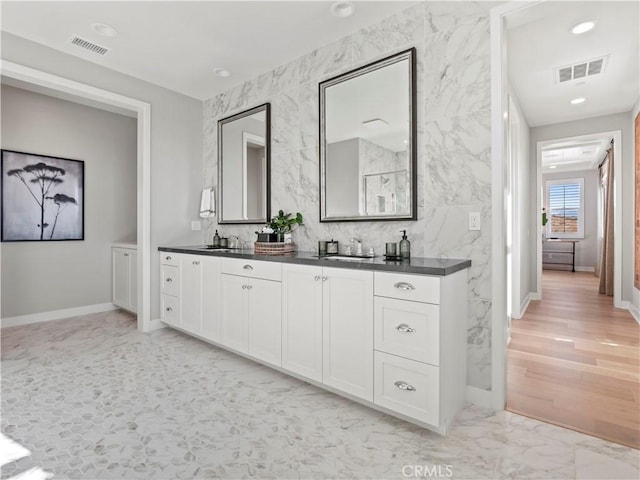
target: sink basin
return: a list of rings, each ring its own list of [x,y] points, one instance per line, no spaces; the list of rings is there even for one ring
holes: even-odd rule
[[[374,257],[362,257],[343,255],[333,255],[331,256],[327,256],[322,258],[325,260],[346,261],[349,262],[361,262],[374,259],[372,258]]]
[[[204,250],[210,250],[220,252],[229,252],[233,250],[234,249],[222,247],[214,247],[206,245],[207,246],[197,247]]]

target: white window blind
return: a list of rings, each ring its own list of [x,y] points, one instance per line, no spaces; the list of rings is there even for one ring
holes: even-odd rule
[[[548,214],[547,233],[547,237],[568,238],[584,238],[584,178],[573,179],[551,180],[547,182],[547,210]]]

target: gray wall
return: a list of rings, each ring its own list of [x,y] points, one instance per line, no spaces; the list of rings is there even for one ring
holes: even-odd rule
[[[622,169],[622,203],[621,207],[622,223],[622,301],[631,301],[633,297],[633,237],[634,221],[633,217],[634,195],[634,176],[633,125],[630,119],[632,112],[626,112],[576,121],[531,128],[531,152],[532,172],[537,168],[537,142],[575,136],[618,130],[622,130],[622,157],[615,160]],[[536,266],[535,252],[531,258],[531,270],[535,285]],[[535,202],[535,185],[536,179],[532,177],[532,202]]]
[[[6,242],[2,244],[2,307],[1,314],[3,318],[102,303],[111,302],[111,260],[110,241],[136,241],[136,119],[130,118],[4,85],[1,91],[1,127],[2,148],[85,161],[85,212],[84,241],[40,242]]]
[[[191,232],[190,221],[198,219],[201,190],[203,186],[202,177],[202,102],[192,98],[97,65],[2,31],[2,59],[20,64],[146,102],[151,105],[151,247],[152,251],[151,272],[151,319],[159,318],[160,285],[159,280],[159,263],[156,255],[157,247],[163,245],[196,244],[202,241],[202,232]]]
[[[543,190],[545,196],[547,180],[584,178],[584,239],[580,239],[576,246],[576,254],[575,263],[576,267],[585,267],[589,269],[594,269],[597,264],[597,243],[598,216],[597,212],[599,175],[598,170],[581,170],[583,171],[563,172],[543,175]]]

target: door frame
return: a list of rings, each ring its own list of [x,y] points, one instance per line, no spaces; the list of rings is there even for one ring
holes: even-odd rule
[[[0,69],[5,77],[60,93],[62,98],[74,98],[79,102],[109,111],[124,110],[137,119],[137,232],[138,266],[137,291],[138,299],[137,328],[142,331],[149,331],[153,329],[151,318],[150,282],[151,263],[150,259],[151,247],[150,235],[151,231],[150,212],[150,176],[151,162],[150,158],[151,146],[151,107],[149,103],[115,93],[19,64],[0,59]]]

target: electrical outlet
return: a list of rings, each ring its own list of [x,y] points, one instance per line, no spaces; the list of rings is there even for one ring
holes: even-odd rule
[[[191,230],[194,231],[200,231],[201,229],[201,222],[199,221],[192,221],[191,224]]]
[[[481,222],[480,216],[480,212],[470,212],[469,214],[468,229],[471,230],[480,230]]]

